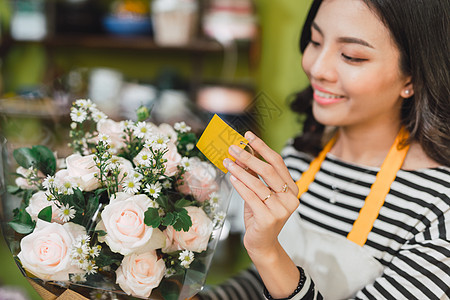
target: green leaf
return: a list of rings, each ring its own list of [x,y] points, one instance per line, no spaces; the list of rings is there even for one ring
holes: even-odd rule
[[[20,192],[21,190],[21,188],[17,186],[8,185],[7,187],[7,191],[9,194],[13,194],[13,195]]]
[[[176,221],[173,226],[176,231],[180,231],[182,230],[186,232],[189,230],[192,225],[192,221],[186,209],[182,208],[177,213],[178,217]]]
[[[34,224],[33,226],[26,224],[21,223],[13,221],[12,221],[8,223],[17,233],[22,234],[27,234],[31,233],[34,229]]]
[[[13,152],[13,156],[18,164],[23,167],[28,169],[29,168],[36,165],[38,160],[36,156],[36,154],[33,150],[29,148],[23,147],[24,148],[19,148],[14,150]]]
[[[144,222],[147,226],[152,226],[150,227],[157,228],[161,223],[161,219],[158,212],[158,209],[154,208],[148,208],[144,215],[145,215]]]
[[[172,212],[168,212],[163,218],[161,224],[164,226],[169,226],[174,224],[174,221],[178,218]]]
[[[106,236],[107,232],[103,230],[99,230],[95,231],[99,237]]]
[[[183,198],[179,200],[175,203],[174,207],[175,206],[176,209],[177,207],[177,209],[185,207],[190,206],[194,203],[193,202]]]
[[[44,173],[44,174],[53,176],[55,174],[56,170],[56,159],[53,153],[50,149],[46,147],[41,145],[36,145],[38,146],[33,146],[31,149],[34,154],[34,157],[37,158],[37,168]]]
[[[39,212],[38,217],[40,219],[49,222],[51,222],[52,216],[52,208],[51,206],[47,206]]]

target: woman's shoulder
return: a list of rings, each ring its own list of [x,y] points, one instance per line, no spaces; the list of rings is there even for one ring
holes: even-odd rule
[[[429,157],[424,151],[420,144],[413,142],[411,145],[402,167],[403,170],[408,170],[415,171],[413,170],[433,169],[441,167],[446,168]]]

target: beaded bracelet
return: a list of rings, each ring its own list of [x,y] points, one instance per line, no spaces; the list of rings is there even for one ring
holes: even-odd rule
[[[296,288],[293,293],[289,296],[285,298],[278,298],[276,299],[271,296],[268,291],[266,287],[264,287],[264,295],[267,299],[272,300],[288,300],[290,299],[300,292],[300,291],[303,287],[305,283],[307,278],[306,278],[304,270],[301,267],[297,266],[298,269],[300,273],[300,276],[298,284]]]

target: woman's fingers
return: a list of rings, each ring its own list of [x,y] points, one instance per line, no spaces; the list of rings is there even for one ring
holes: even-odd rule
[[[264,173],[271,175],[275,172],[282,178],[283,184],[278,186],[270,186],[276,192],[280,192],[284,189],[284,182],[287,183],[290,191],[296,195],[298,190],[297,186],[295,184],[292,179],[290,174],[281,156],[275,151],[266,145],[263,141],[250,131],[245,132],[245,137],[249,142],[250,146],[261,155],[268,164],[268,165],[262,167]],[[258,173],[263,177],[266,182],[264,174]]]

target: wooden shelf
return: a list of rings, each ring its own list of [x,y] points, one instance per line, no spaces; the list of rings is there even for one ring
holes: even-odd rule
[[[24,43],[37,43],[45,45],[49,47],[79,47],[96,49],[140,50],[163,51],[180,52],[219,52],[223,51],[223,46],[216,41],[204,39],[199,39],[194,41],[187,45],[179,46],[161,46],[155,43],[151,37],[145,36],[126,36],[102,35],[81,35],[74,34],[70,35],[59,35],[48,38],[42,41],[17,41],[10,39],[5,39],[3,42],[3,46]]]

